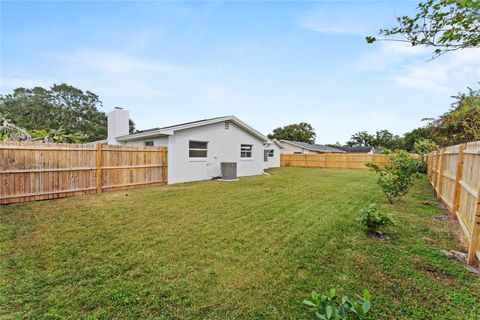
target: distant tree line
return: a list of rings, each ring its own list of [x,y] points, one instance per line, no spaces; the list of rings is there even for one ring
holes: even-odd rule
[[[365,131],[361,131],[356,133],[351,136],[350,140],[346,142],[346,146],[368,146],[385,149],[396,150],[406,150],[410,152],[420,152],[420,153],[440,147],[448,146],[473,141],[480,141],[480,89],[475,90],[468,87],[467,93],[460,93],[452,97],[454,101],[450,110],[437,118],[423,119],[429,121],[427,125],[412,130],[406,133],[402,136],[396,135],[387,130],[379,130],[372,134]],[[311,124],[303,122],[298,124],[293,124],[277,128],[273,130],[272,134],[267,136],[271,139],[281,139],[297,141],[308,143],[314,143],[316,135]],[[337,143],[328,145],[334,147],[342,146],[338,141]]]
[[[386,130],[381,130],[373,134],[363,131],[353,134],[347,144],[350,146],[370,146],[387,148],[394,150],[403,149],[409,151],[415,151],[415,143],[421,140],[428,140],[442,147],[468,142],[480,140],[480,89],[476,90],[469,88],[466,93],[461,93],[452,97],[454,101],[450,110],[437,118],[423,119],[430,122],[425,126],[418,128],[406,133],[402,136],[395,135]]]

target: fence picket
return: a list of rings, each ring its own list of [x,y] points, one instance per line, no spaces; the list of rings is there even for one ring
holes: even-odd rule
[[[165,155],[167,151],[165,147],[142,147],[90,145],[66,144],[49,144],[25,142],[24,143],[0,142],[0,204],[6,204],[27,201],[60,198],[78,195],[103,192],[107,189],[112,190],[125,189],[137,186],[156,184],[166,185],[167,181],[166,171],[167,159]]]
[[[428,171],[430,181],[437,192],[437,196],[445,203],[453,218],[457,218],[462,229],[469,243],[468,248],[468,255],[467,262],[472,265],[477,264],[480,254],[480,163],[480,141],[449,147],[440,150],[440,152],[433,152],[427,155],[427,160],[431,167]],[[454,180],[454,186],[453,197],[451,205],[448,204],[451,195],[445,190],[447,185],[451,185]],[[445,163],[448,163],[450,170],[454,162],[456,166],[455,173],[445,173]],[[453,160],[456,155],[456,164]],[[454,151],[458,148],[458,152]]]

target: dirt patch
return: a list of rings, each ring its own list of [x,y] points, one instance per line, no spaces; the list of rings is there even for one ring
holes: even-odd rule
[[[386,234],[379,231],[369,231],[368,234],[369,237],[375,240],[384,241],[386,241],[390,239],[390,237]]]

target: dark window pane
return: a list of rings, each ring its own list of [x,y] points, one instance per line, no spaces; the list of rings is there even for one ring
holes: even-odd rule
[[[207,149],[207,142],[193,141],[189,141],[189,148],[192,149]]]
[[[205,150],[189,150],[189,157],[194,158],[206,158],[207,156],[207,151]]]
[[[154,141],[145,141],[144,144],[146,146],[154,146]]]
[[[241,150],[244,151],[251,151],[252,149],[252,145],[243,145],[242,143],[241,148]]]

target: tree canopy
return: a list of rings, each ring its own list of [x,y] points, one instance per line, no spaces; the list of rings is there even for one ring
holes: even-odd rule
[[[425,45],[435,48],[433,52],[433,58],[450,51],[468,48],[480,47],[480,1],[476,0],[428,0],[417,5],[417,13],[412,17],[406,15],[397,17],[398,26],[388,29],[380,29],[379,34],[388,37],[381,39],[371,36],[366,37],[367,43],[372,43],[379,40],[384,40],[405,42],[409,43],[413,46]]]
[[[310,143],[314,143],[316,135],[312,126],[308,123],[303,122],[298,124],[293,124],[282,127],[279,127],[273,130],[272,134],[268,134],[268,138],[280,140],[280,139]]]
[[[0,113],[12,123],[29,131],[40,131],[45,130],[49,132],[61,132],[66,135],[75,135],[78,137],[83,136],[82,142],[105,139],[107,135],[107,118],[105,113],[98,109],[102,107],[102,103],[97,95],[89,91],[85,91],[66,84],[62,84],[58,85],[54,84],[51,88],[47,89],[40,87],[35,87],[31,89],[25,88],[17,88],[10,94],[0,95]],[[134,130],[134,124],[131,122],[130,130]]]
[[[441,146],[446,146],[480,140],[480,89],[475,90],[468,87],[468,93],[460,93],[452,98],[456,99],[452,105],[452,109],[446,113],[440,116],[429,124],[430,134],[431,139]]]

